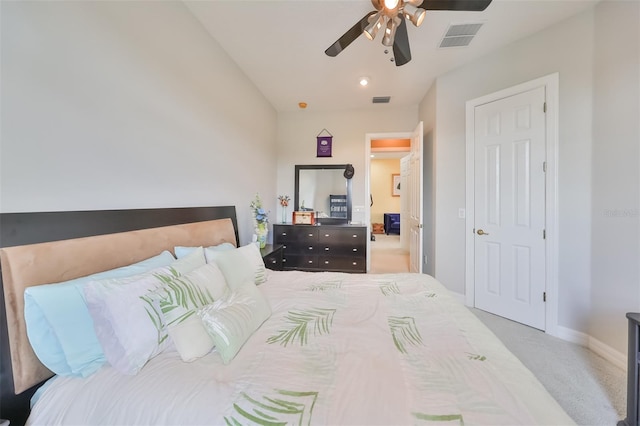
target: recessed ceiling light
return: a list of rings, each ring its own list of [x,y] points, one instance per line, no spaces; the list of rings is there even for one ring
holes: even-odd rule
[[[300,109],[304,109],[307,108],[307,103],[305,102],[299,102],[298,106],[299,106]]]
[[[359,84],[364,87],[368,85],[369,83],[369,78],[367,77],[361,77],[359,81]]]

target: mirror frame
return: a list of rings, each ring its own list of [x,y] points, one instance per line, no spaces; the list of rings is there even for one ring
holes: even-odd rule
[[[333,170],[345,170],[348,164],[330,164],[326,165],[320,164],[314,165],[295,165],[295,183],[294,206],[294,211],[299,211],[299,174],[301,170],[320,170],[324,169]],[[347,190],[347,218],[316,218],[316,224],[349,224],[352,220],[352,179],[347,179],[345,178]]]

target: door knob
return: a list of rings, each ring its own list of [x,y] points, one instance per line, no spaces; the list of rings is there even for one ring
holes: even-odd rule
[[[478,235],[488,235],[490,234],[485,232],[481,229],[478,229],[477,232]]]

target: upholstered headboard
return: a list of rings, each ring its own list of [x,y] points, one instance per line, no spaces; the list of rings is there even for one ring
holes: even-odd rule
[[[7,214],[0,215],[0,227],[2,234],[0,254],[5,317],[1,318],[1,386],[0,417],[16,419],[17,424],[26,414],[23,406],[18,414],[12,411],[22,405],[26,402],[10,394],[25,392],[30,397],[35,386],[53,375],[36,357],[28,341],[24,316],[24,288],[31,286],[63,281],[130,264],[158,254],[164,250],[172,251],[174,246],[206,246],[228,242],[238,245],[235,208],[231,207],[209,208],[120,210],[104,211]]]

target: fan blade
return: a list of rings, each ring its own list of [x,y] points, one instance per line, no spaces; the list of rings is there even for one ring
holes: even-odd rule
[[[407,63],[411,60],[411,55],[408,36],[407,29],[406,20],[401,18],[401,22],[396,31],[394,39],[393,49],[394,59],[396,66],[401,66]]]
[[[483,11],[488,7],[492,0],[424,0],[422,4],[419,7],[426,10],[441,10],[464,11]]]
[[[328,56],[335,57],[345,49],[356,39],[363,33],[369,22],[368,21],[369,17],[377,13],[377,11],[372,11],[366,15],[343,35],[334,43],[330,47],[325,50],[325,52]]]

